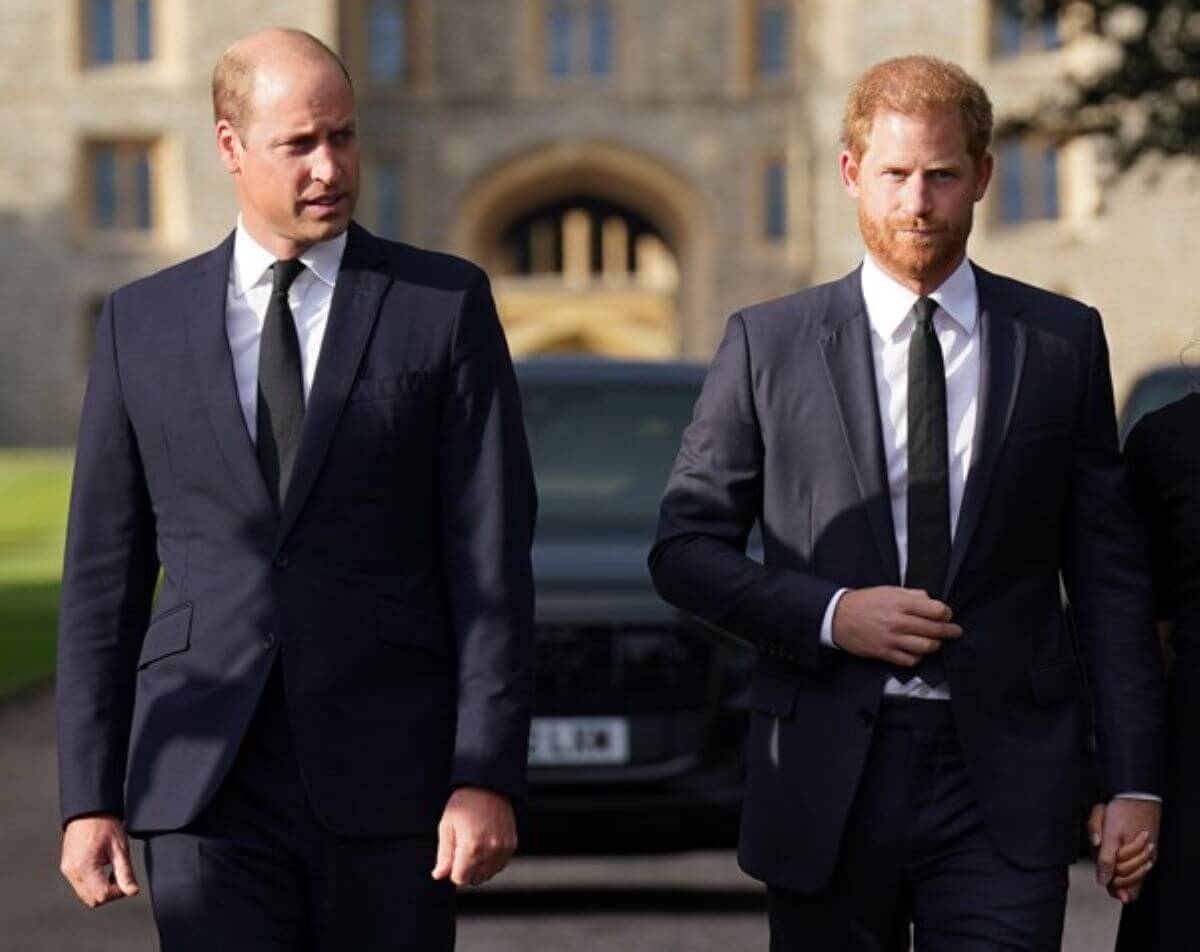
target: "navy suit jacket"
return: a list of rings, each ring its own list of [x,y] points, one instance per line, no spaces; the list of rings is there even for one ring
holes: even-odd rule
[[[311,801],[328,828],[345,835],[432,833],[452,787],[473,784],[519,799],[524,793],[531,689],[532,584],[529,555],[536,502],[512,366],[484,273],[462,260],[378,239],[351,225],[291,481],[280,512],[267,494],[239,403],[225,327],[225,299],[233,242],[114,292],[103,308],[78,440],[61,603],[57,692],[62,818],[97,812],[123,814],[132,832],[178,829],[197,815],[228,771],[275,659],[281,664],[298,760]],[[163,587],[150,615],[159,565]]]
[[[980,403],[974,449],[944,591],[965,635],[942,648],[956,727],[985,825],[1003,855],[1023,867],[1067,864],[1077,849],[1088,681],[1094,693],[1103,797],[1125,790],[1162,794],[1162,685],[1153,632],[1148,573],[1117,447],[1106,343],[1098,314],[1080,303],[975,268],[981,311]],[[887,672],[884,664],[824,648],[819,636],[823,615],[836,589],[900,584],[866,310],[858,273],[736,314],[713,361],[665,493],[650,569],[664,598],[757,646],[740,859],[746,871],[766,882],[803,891],[817,891],[828,881],[865,760]],[[1077,645],[1063,621],[1060,573],[1082,634]],[[743,554],[754,521],[761,522],[765,565]]]

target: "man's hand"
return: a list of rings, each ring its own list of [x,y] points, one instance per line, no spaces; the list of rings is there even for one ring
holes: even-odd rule
[[[71,885],[82,902],[93,908],[130,896],[136,896],[140,891],[134,875],[126,832],[122,821],[111,814],[78,818],[71,821],[64,830],[60,871]]]
[[[913,667],[925,656],[939,649],[944,641],[962,636],[962,628],[951,623],[952,613],[950,607],[918,590],[895,587],[876,587],[846,592],[836,606],[832,626],[833,642],[853,655],[878,659],[895,666]]]
[[[480,885],[499,873],[508,863],[517,846],[516,824],[512,806],[507,798],[486,789],[463,787],[454,791],[447,804],[438,828],[439,843],[436,864],[431,876],[438,880],[450,879],[456,886]]]
[[[1097,849],[1097,881],[1106,887],[1110,895],[1126,904],[1138,899],[1145,877],[1153,866],[1160,826],[1162,805],[1155,801],[1115,798],[1106,805],[1094,805],[1088,824],[1091,841]]]

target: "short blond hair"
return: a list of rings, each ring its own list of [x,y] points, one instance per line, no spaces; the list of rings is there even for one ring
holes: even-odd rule
[[[862,158],[874,119],[881,112],[894,112],[908,116],[923,116],[956,109],[962,118],[969,153],[977,162],[990,147],[993,125],[992,105],[983,87],[957,64],[926,55],[913,55],[885,60],[873,66],[856,81],[847,98],[841,131],[841,142],[857,161]]]
[[[337,65],[352,91],[353,87],[349,73],[339,56],[317,37],[305,31],[291,28],[270,28],[237,41],[227,48],[217,63],[212,76],[212,95],[214,122],[227,121],[242,135],[251,110],[252,91],[259,58],[253,52],[255,42],[271,35],[286,42],[298,52],[318,60],[325,59]]]

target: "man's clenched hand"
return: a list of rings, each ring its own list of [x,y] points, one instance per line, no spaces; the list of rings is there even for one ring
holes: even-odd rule
[[[432,877],[438,880],[450,879],[456,886],[480,885],[499,873],[508,863],[517,846],[516,824],[512,806],[506,797],[486,789],[463,787],[454,791],[446,806],[438,828],[438,854]]]
[[[129,845],[123,822],[115,816],[100,815],[77,818],[71,821],[64,830],[60,870],[82,902],[93,908],[122,898],[136,896],[140,891],[130,859]]]
[[[836,606],[832,628],[833,641],[837,646],[854,655],[878,659],[899,667],[914,667],[923,657],[939,649],[943,641],[961,636],[963,630],[952,622],[951,607],[919,590],[888,586],[846,591]]]

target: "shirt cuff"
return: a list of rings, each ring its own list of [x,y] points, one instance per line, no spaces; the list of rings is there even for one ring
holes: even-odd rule
[[[829,602],[824,615],[820,632],[820,640],[824,646],[837,650],[842,650],[835,643],[833,639],[833,619],[837,606],[843,595],[847,593],[849,589],[843,588],[835,592]]]
[[[1144,801],[1162,803],[1162,797],[1148,793],[1136,791],[1130,792],[1122,792],[1114,795],[1112,799],[1120,799]]]

